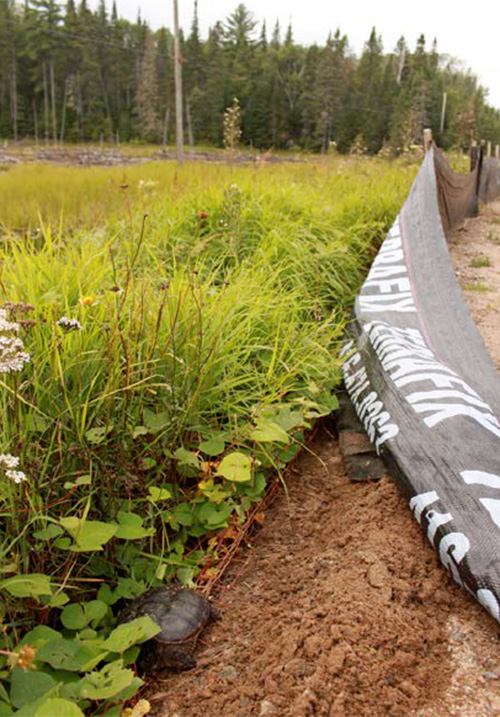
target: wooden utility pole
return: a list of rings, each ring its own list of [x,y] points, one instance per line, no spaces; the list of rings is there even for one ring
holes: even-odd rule
[[[488,141],[487,144],[487,148],[486,155],[489,159],[491,157],[492,151],[492,145],[491,141]]]
[[[430,150],[432,143],[433,138],[432,135],[432,130],[428,128],[424,130],[424,148],[426,153]]]
[[[443,96],[442,107],[440,125],[440,134],[442,135],[444,128],[446,112],[447,98],[447,93],[445,92],[444,91]]]
[[[178,0],[173,0],[174,12],[174,54],[175,76],[176,112],[177,157],[178,164],[182,164],[183,158],[183,112],[182,89],[182,59],[180,53],[179,28],[178,17]]]

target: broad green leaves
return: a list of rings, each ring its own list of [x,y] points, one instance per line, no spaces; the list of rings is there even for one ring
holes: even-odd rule
[[[57,685],[55,679],[49,675],[43,672],[33,671],[24,671],[16,666],[12,671],[11,680],[10,698],[14,707],[21,708],[26,705],[37,700]]]
[[[55,607],[53,608],[61,607],[69,601],[69,597],[65,592],[55,594],[51,597],[49,603],[50,607]]]
[[[153,411],[145,410],[144,420],[145,426],[148,430],[148,432],[154,433],[162,431],[166,429],[169,425],[171,420],[169,415],[166,411],[157,413],[151,412]]]
[[[114,590],[107,584],[102,584],[97,594],[97,598],[109,606],[113,605],[122,598],[133,599],[141,594],[145,590],[145,585],[143,582],[139,582],[131,578],[119,578],[116,587]]]
[[[200,459],[197,452],[187,450],[183,447],[179,447],[174,453],[174,457],[176,460],[178,473],[183,477],[187,478],[196,476],[200,468]]]
[[[142,684],[142,680],[136,678],[133,670],[127,668],[123,668],[123,660],[115,660],[98,670],[89,673],[77,683],[70,683],[60,691],[67,697],[80,700],[92,699],[90,700],[106,700],[117,697],[121,693],[127,688],[131,686],[138,687]]]
[[[85,432],[85,436],[88,442],[92,444],[97,446],[105,442],[108,436],[113,429],[113,424],[108,424],[107,426],[91,428]]]
[[[0,684],[0,717],[6,717],[13,713],[10,704],[23,717],[54,717],[58,714],[70,717],[84,717],[79,705],[84,707],[87,700],[109,701],[130,699],[143,683],[126,665],[137,658],[139,644],[154,637],[161,629],[147,615],[116,627],[111,631],[101,628],[108,618],[109,608],[104,601],[94,600],[80,604],[74,603],[65,607],[61,614],[61,621],[68,633],[64,635],[51,628],[41,625],[28,632],[18,649],[26,649],[29,645],[34,651],[35,669],[23,670],[15,666],[10,673],[10,690],[6,691]]]
[[[51,540],[64,533],[63,528],[53,523],[48,523],[41,529],[33,532],[33,537],[39,540],[46,541]]]
[[[84,486],[91,485],[92,481],[92,477],[88,474],[84,474],[77,477],[75,481],[67,481],[64,485],[65,489],[69,489],[74,488],[80,486]]]
[[[20,644],[21,645],[28,644],[36,649],[48,641],[59,637],[60,633],[53,629],[45,625],[38,625],[26,634]]]
[[[75,517],[60,518],[60,523],[73,538],[74,544],[70,546],[71,550],[79,552],[94,551],[98,551],[102,550],[104,545],[116,534],[118,527],[116,524],[106,523],[99,521],[87,521],[83,519]]]
[[[225,503],[219,506],[210,503],[206,503],[200,507],[198,515],[199,519],[204,523],[209,530],[215,530],[226,526],[229,517],[233,511],[233,505]]]
[[[179,503],[174,509],[167,517],[170,523],[173,524],[173,528],[177,524],[187,527],[192,525],[193,521],[193,507],[188,503]]]
[[[286,431],[273,421],[262,418],[258,420],[255,428],[250,433],[252,439],[256,441],[265,442],[277,442],[288,443],[290,439]]]
[[[85,672],[94,668],[109,652],[97,644],[93,645],[84,645],[77,641],[58,636],[58,637],[46,643],[36,652],[36,661],[46,663],[56,670],[66,670],[72,672]]]
[[[121,653],[137,643],[141,643],[153,637],[160,632],[161,628],[148,616],[144,616],[120,625],[114,629],[103,645],[107,649],[112,652]]]
[[[49,577],[43,574],[37,574],[18,575],[0,582],[0,591],[5,590],[12,596],[24,598],[31,597],[37,597],[52,594],[52,590]]]
[[[60,610],[62,633],[42,625],[31,630],[22,642],[34,648],[37,670],[24,673],[17,669],[12,672],[10,693],[0,704],[0,717],[7,717],[16,708],[22,717],[47,717],[52,710],[64,710],[68,717],[80,717],[90,699],[110,706],[133,695],[141,683],[130,668],[138,654],[140,644],[154,637],[161,629],[147,616],[114,627],[113,606],[123,599],[134,599],[154,581],[170,580],[173,575],[183,584],[192,586],[205,553],[201,550],[185,550],[190,541],[212,534],[246,518],[248,509],[266,492],[266,471],[281,467],[296,454],[302,441],[309,411],[320,411],[319,403],[305,398],[302,404],[270,406],[257,410],[250,420],[240,422],[234,432],[201,433],[206,439],[188,442],[174,451],[163,449],[163,459],[148,446],[135,463],[136,480],[141,481],[141,495],[120,502],[108,522],[93,519],[95,469],[89,472],[63,484],[65,489],[79,496],[89,486],[89,496],[78,515],[64,515],[56,522],[50,514],[39,516],[32,534],[38,546],[89,554],[81,557],[94,567],[96,576],[109,576],[108,556],[116,557],[131,569],[130,575],[101,583],[96,599],[77,602],[69,586],[54,583],[44,574],[15,575],[0,582],[0,589],[13,598],[33,598]],[[145,426],[137,426],[128,441],[143,439],[153,444],[166,427],[167,413],[146,413],[143,418]],[[159,524],[169,532],[170,550],[154,561],[148,556],[150,539],[154,540]],[[105,429],[96,429],[85,437],[97,449],[110,435],[110,425]],[[175,470],[176,478],[161,474],[162,459],[168,470]],[[13,562],[11,573],[18,568]]]
[[[199,449],[204,453],[209,456],[217,456],[224,452],[225,445],[224,440],[220,437],[213,437],[209,439],[204,441],[199,444]]]
[[[182,447],[180,447],[174,452],[174,456],[177,460],[179,465],[191,466],[195,468],[199,468],[199,458],[197,453],[187,450]]]
[[[34,714],[34,717],[54,717],[58,715],[66,717],[84,717],[84,713],[80,710],[78,706],[68,700],[60,698],[52,698],[43,702],[41,706],[37,708]]]
[[[61,613],[61,621],[64,627],[73,630],[81,630],[88,625],[96,626],[108,612],[108,606],[104,601],[98,600],[94,600],[82,604],[76,603],[65,606]]]
[[[167,500],[171,498],[172,496],[171,492],[166,488],[154,486],[150,486],[148,490],[149,490],[148,500],[154,503]]]
[[[140,515],[130,512],[120,511],[117,516],[119,524],[118,528],[115,534],[116,538],[128,540],[135,540],[154,535],[154,528],[144,528],[143,525],[144,520]]]
[[[252,465],[251,458],[247,455],[240,452],[232,452],[224,457],[218,467],[217,474],[225,478],[230,481],[237,482],[245,482],[251,480],[251,467]]]

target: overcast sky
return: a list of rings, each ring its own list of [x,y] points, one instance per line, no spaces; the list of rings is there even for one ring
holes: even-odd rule
[[[348,37],[352,48],[358,56],[374,25],[382,37],[385,51],[392,51],[400,35],[404,35],[410,47],[414,47],[417,37],[423,32],[429,45],[436,36],[439,51],[460,59],[473,71],[488,90],[490,103],[500,109],[500,3],[479,0],[471,5],[462,5],[455,0],[425,0],[409,3],[402,0],[348,0],[342,3],[325,0],[248,0],[244,3],[254,14],[258,21],[266,20],[268,29],[272,29],[277,18],[284,29],[292,21],[295,40],[301,44],[324,43],[329,32],[339,27]],[[142,17],[155,29],[162,25],[172,28],[172,0],[116,0],[119,15],[135,21],[140,6]],[[209,27],[232,12],[239,0],[198,0],[201,31],[204,37]],[[194,0],[179,0],[180,23],[187,32],[192,20]],[[91,0],[91,5],[97,6],[98,0]]]

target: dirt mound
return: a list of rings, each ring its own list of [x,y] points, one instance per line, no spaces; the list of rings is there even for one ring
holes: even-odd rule
[[[346,477],[335,437],[323,430],[310,448],[318,455],[304,454],[288,482],[289,503],[284,496],[271,508],[244,575],[218,600],[224,619],[205,634],[199,656],[199,667],[194,672],[168,676],[157,684],[152,698],[157,714],[173,716],[274,716],[331,715],[339,716],[407,715],[418,705],[419,709],[440,701],[449,686],[453,669],[447,620],[450,614],[473,613],[482,625],[497,628],[493,621],[450,581],[392,483],[385,477],[380,483],[351,484]]]

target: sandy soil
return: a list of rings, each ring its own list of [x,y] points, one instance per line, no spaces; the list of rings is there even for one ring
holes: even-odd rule
[[[454,233],[450,247],[452,260],[470,310],[496,366],[500,367],[500,202],[496,202],[484,207],[479,218],[466,220],[462,226]],[[489,260],[490,266],[477,267],[471,265],[479,260]]]
[[[325,423],[310,446],[312,453],[304,453],[288,476],[289,499],[283,493],[267,512],[264,527],[227,576],[215,602],[222,609],[223,619],[204,632],[197,651],[199,666],[189,673],[164,675],[147,688],[156,715],[164,717],[306,717],[313,714],[328,717],[428,717],[500,715],[500,626],[464,591],[451,582],[391,481],[385,476],[380,482],[350,483],[346,476],[332,424]],[[484,282],[492,291],[466,290],[466,297],[496,362],[500,364],[500,204],[456,231],[451,253],[462,284]],[[491,266],[473,270],[469,263],[478,256],[490,256]]]

